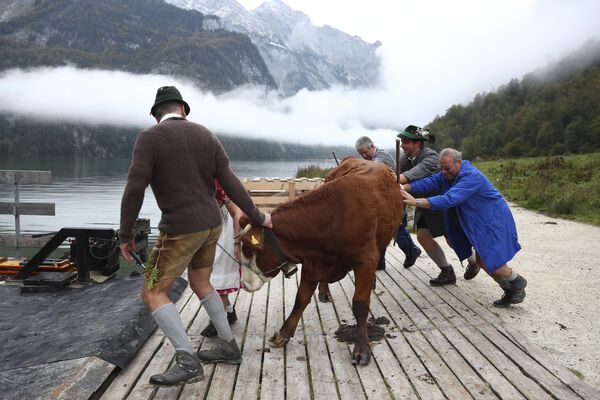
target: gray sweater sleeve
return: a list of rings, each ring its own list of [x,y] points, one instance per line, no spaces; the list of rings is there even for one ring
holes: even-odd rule
[[[409,170],[402,173],[409,181],[413,181],[419,179],[430,176],[439,171],[439,165],[438,156],[436,152],[426,148],[423,151],[423,157],[421,161],[415,166]]]

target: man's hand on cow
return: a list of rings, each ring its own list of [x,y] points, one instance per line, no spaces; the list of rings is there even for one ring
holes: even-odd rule
[[[411,194],[404,190],[401,190],[401,193],[404,198],[404,203],[408,204],[409,205],[416,205],[416,200]]]
[[[262,224],[262,226],[272,229],[273,227],[272,218],[271,220],[271,215],[270,213],[266,213],[265,216],[265,218]]]

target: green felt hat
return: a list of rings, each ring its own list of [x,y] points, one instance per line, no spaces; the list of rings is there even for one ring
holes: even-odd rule
[[[176,101],[183,104],[185,108],[186,115],[189,115],[190,109],[189,105],[183,99],[180,92],[176,87],[172,86],[163,86],[158,89],[156,95],[155,102],[150,111],[151,116],[155,116],[156,107],[161,104],[167,102],[172,101]]]
[[[409,125],[401,132],[396,137],[400,138],[412,140],[428,141],[428,136],[429,132],[421,128],[414,125]]]

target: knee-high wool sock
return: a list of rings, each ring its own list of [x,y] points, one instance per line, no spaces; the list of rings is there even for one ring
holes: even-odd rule
[[[176,350],[184,351],[188,353],[193,354],[192,344],[183,326],[180,316],[173,303],[167,303],[152,312],[152,316],[165,335],[171,342]]]
[[[224,307],[219,295],[215,292],[214,292],[200,300],[216,329],[219,337],[230,343],[233,338]]]
[[[436,245],[433,250],[427,252],[428,255],[440,269],[444,269],[450,266],[441,247],[438,245]]]
[[[519,274],[513,269],[511,269],[511,275],[506,279],[511,282],[518,278],[519,276]]]
[[[508,278],[494,278],[494,279],[503,290],[509,290],[510,288],[510,283]]]

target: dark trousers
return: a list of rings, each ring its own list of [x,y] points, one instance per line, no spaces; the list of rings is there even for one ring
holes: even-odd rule
[[[396,234],[396,243],[401,250],[402,250],[406,257],[409,257],[414,255],[417,249],[417,247],[413,241],[409,231],[406,227],[407,223],[407,214],[406,209],[404,212],[402,224],[399,228]]]
[[[378,264],[378,269],[385,269],[385,260],[386,248],[384,248],[380,253],[380,258]]]

